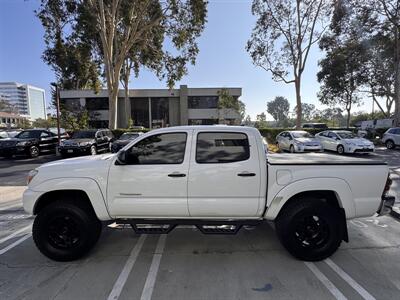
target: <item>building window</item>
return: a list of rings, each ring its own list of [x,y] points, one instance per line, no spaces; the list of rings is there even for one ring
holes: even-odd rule
[[[93,128],[97,129],[104,128],[108,128],[108,120],[89,120],[88,122],[89,128]]]
[[[165,127],[169,126],[169,98],[157,98],[153,97],[155,98],[151,98],[151,106],[152,124],[152,128],[156,128]]]
[[[188,99],[188,108],[191,109],[213,109],[218,108],[218,101],[219,97],[217,96],[189,96]]]
[[[196,154],[196,163],[229,163],[247,160],[250,156],[250,150],[247,135],[242,133],[214,132],[205,132],[203,133],[199,133],[197,137]]]
[[[109,99],[105,97],[97,98],[86,98],[86,108],[88,111],[93,110],[108,110],[109,108]]]
[[[146,128],[149,128],[149,102],[148,98],[130,98],[131,102],[131,114],[134,124],[134,126],[142,126]]]
[[[188,122],[189,125],[211,125],[218,124],[218,119],[189,119]]]
[[[65,98],[66,99],[61,99],[62,103],[61,104],[62,108],[63,108],[69,111],[81,110],[82,108],[80,103],[80,99],[76,99],[76,98],[71,99]]]

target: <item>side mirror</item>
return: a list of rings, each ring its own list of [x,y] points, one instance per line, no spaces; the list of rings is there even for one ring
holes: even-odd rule
[[[122,150],[118,152],[117,157],[116,164],[119,165],[125,165],[126,163],[127,158],[127,154],[126,151]]]

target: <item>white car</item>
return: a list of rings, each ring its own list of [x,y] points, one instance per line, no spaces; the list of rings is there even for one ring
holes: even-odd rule
[[[382,142],[386,145],[387,149],[394,149],[395,147],[400,145],[400,128],[389,128],[384,134],[382,140]]]
[[[309,133],[305,131],[284,131],[277,135],[276,139],[276,143],[279,149],[284,151],[288,151],[292,153],[299,152],[322,152],[323,148],[319,140],[317,140],[314,136]]]
[[[328,130],[316,134],[316,138],[320,140],[324,149],[327,150],[335,151],[340,154],[349,153],[370,153],[375,151],[374,144],[370,141],[364,138],[360,138],[350,131],[338,130]]]
[[[32,230],[35,243],[42,253],[55,260],[65,261],[77,259],[87,253],[98,241],[102,228],[102,221],[120,224],[130,224],[137,234],[168,233],[177,225],[194,225],[204,234],[235,234],[244,225],[257,225],[274,220],[277,233],[286,249],[297,258],[312,261],[325,259],[337,250],[343,240],[348,241],[346,219],[389,213],[395,199],[387,195],[391,182],[386,162],[357,158],[333,156],[320,153],[304,156],[285,154],[266,155],[262,136],[256,128],[236,126],[181,126],[153,130],[142,135],[128,144],[116,154],[110,154],[59,160],[44,164],[28,174],[28,186],[23,196],[24,209],[30,214],[36,215]]]

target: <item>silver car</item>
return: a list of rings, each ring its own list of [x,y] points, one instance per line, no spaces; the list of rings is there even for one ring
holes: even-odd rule
[[[291,153],[300,152],[322,152],[323,148],[321,144],[314,136],[309,133],[305,131],[284,131],[277,135],[276,139],[276,143],[279,149],[285,151],[290,151]]]
[[[382,142],[386,145],[387,149],[394,149],[395,147],[400,145],[400,128],[389,128],[384,134],[382,140]]]
[[[364,138],[360,138],[350,131],[339,130],[331,131],[327,130],[316,134],[316,138],[320,140],[324,149],[338,152],[339,154],[350,153],[368,153],[375,151],[374,144],[370,141]]]

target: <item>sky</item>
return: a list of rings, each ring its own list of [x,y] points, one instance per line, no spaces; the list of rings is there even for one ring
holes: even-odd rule
[[[270,73],[254,66],[249,55],[244,49],[255,23],[256,19],[251,13],[251,0],[210,0],[208,7],[208,21],[204,31],[198,41],[200,51],[195,65],[188,68],[188,74],[175,84],[176,88],[185,83],[189,87],[242,87],[242,93],[241,99],[246,105],[246,113],[250,115],[253,120],[262,112],[266,112],[267,102],[272,100],[277,96],[284,96],[289,100],[291,111],[295,106],[295,90],[293,84],[289,85],[279,82],[274,82]],[[48,103],[50,96],[50,82],[54,82],[55,76],[50,67],[45,64],[41,58],[45,45],[43,38],[44,31],[34,12],[40,5],[40,0],[0,0],[0,82],[7,81],[13,81],[30,84],[45,89]],[[319,84],[315,78],[318,71],[318,62],[323,56],[316,44],[310,53],[303,77],[302,90],[302,102],[307,103],[313,103],[319,110],[327,107],[320,104],[316,96],[319,89]],[[130,88],[166,88],[166,82],[160,82],[158,78],[150,72],[142,70],[138,78],[131,77]],[[366,99],[363,105],[353,111],[371,111],[371,101]],[[269,121],[273,118],[268,116]]]

